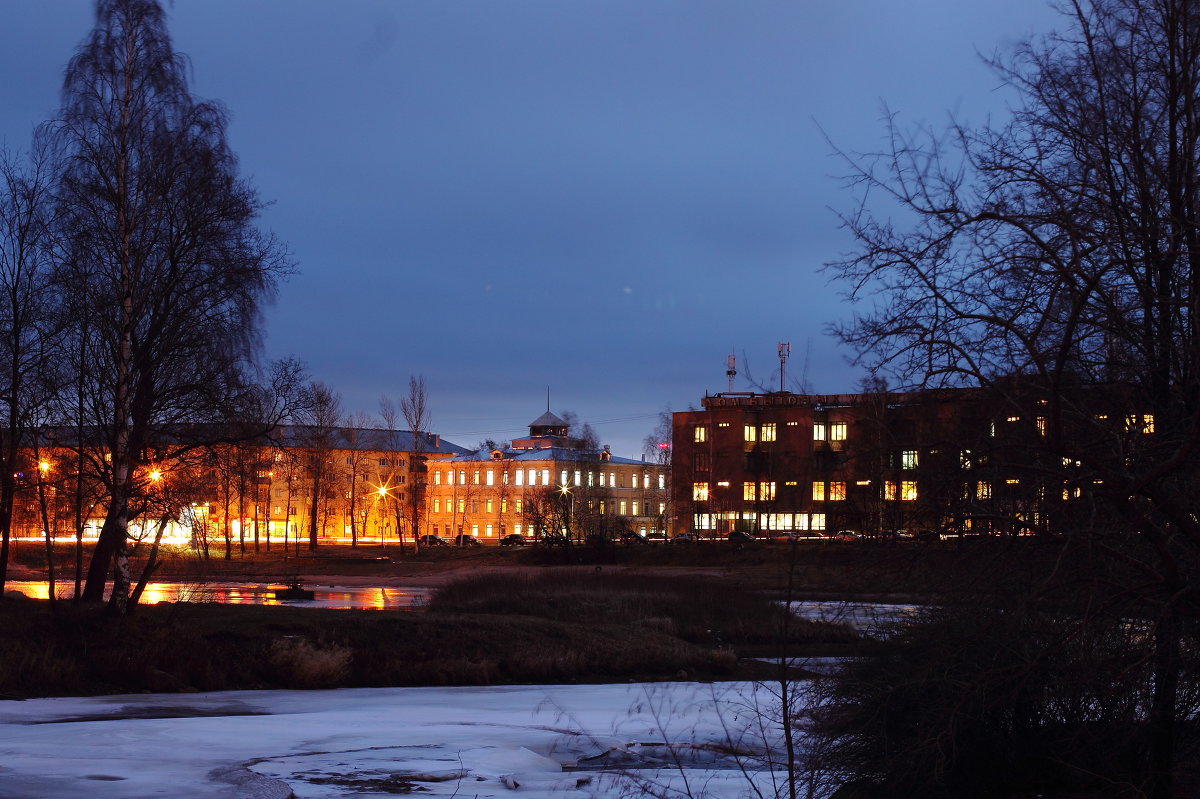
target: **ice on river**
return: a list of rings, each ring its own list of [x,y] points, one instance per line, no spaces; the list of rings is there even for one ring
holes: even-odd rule
[[[328,691],[257,691],[40,699],[0,703],[0,797],[27,799],[141,799],[145,797],[284,799],[291,790],[298,799],[400,795],[410,790],[427,797],[571,797],[645,795],[648,785],[684,787],[685,780],[694,795],[729,797],[747,795],[748,779],[758,780],[770,795],[773,773],[759,759],[778,742],[761,740],[755,709],[772,705],[768,688],[745,683],[719,684],[672,683],[668,684],[359,689]],[[730,736],[740,737],[742,729],[752,731],[736,744],[744,755],[729,754]]]

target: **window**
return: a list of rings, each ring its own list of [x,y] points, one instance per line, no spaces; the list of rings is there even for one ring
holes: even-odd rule
[[[466,484],[466,470],[459,470],[458,475],[458,482],[461,486]]]
[[[500,502],[500,513],[503,514],[508,512],[508,501],[506,498],[502,498]]]
[[[756,499],[756,484],[753,482],[743,482],[743,501],[752,501]]]
[[[604,488],[605,484],[605,473],[601,472],[599,475],[599,486]]]
[[[619,506],[619,515],[623,516],[627,515],[628,504],[626,500],[621,500]]]
[[[776,423],[766,423],[761,426],[761,441],[766,442],[773,442],[777,440]]]
[[[914,501],[918,498],[917,481],[901,481],[901,493],[900,497],[901,501]]]
[[[441,478],[442,476],[440,471],[434,471],[434,485],[440,485],[442,481]]]
[[[574,485],[579,487],[581,484],[581,470],[575,470],[573,475]]]
[[[972,468],[971,450],[961,450],[959,454],[960,469],[968,469]]]
[[[665,490],[665,475],[661,473],[657,476],[657,484],[659,490]]]
[[[609,473],[609,481],[610,487],[615,488],[619,487],[617,483],[615,473]]]
[[[542,485],[550,485],[550,469],[543,469],[541,473],[542,477]]]
[[[694,457],[694,469],[701,471],[706,471],[710,468],[709,465],[710,462],[708,453],[696,453]]]
[[[492,498],[487,498],[485,502],[485,512],[489,513],[493,512],[494,507]]]
[[[1153,414],[1131,414],[1126,417],[1126,427],[1127,431],[1144,434],[1149,434],[1155,432],[1155,422]]]
[[[707,426],[703,425],[697,425],[694,429],[694,442],[698,443],[707,442]]]
[[[566,486],[570,484],[569,483],[568,471],[563,469],[560,474],[560,485]]]
[[[822,481],[814,481],[812,484],[812,499],[815,501],[825,501],[825,483]]]
[[[475,486],[480,484],[480,470],[474,470],[472,477],[472,482]]]
[[[520,486],[524,485],[524,471],[520,469],[515,471],[515,485]]]
[[[887,501],[894,501],[897,497],[897,484],[893,481],[885,481],[883,485],[883,498]]]
[[[461,498],[457,502],[457,513],[465,513],[465,499]]]
[[[518,514],[522,512],[522,499],[516,498],[514,501],[514,512],[518,513]]]
[[[441,500],[436,497],[433,501],[433,512],[440,513],[441,509]]]
[[[387,458],[380,458],[379,461],[379,465],[385,467],[390,466],[389,462]]]
[[[708,482],[694,482],[692,488],[692,500],[700,502],[709,500],[709,486]]]
[[[447,473],[447,485],[454,485],[454,471],[450,469]]]
[[[813,441],[824,441],[827,437],[827,427],[825,423],[814,423],[813,428]]]
[[[728,422],[721,422],[717,424],[718,428],[727,428],[730,426]]]
[[[639,505],[638,501],[634,500],[631,504],[631,512],[633,516],[638,516]]]
[[[775,500],[776,486],[776,482],[760,482],[758,485],[758,495],[760,500],[771,501]]]
[[[848,425],[844,422],[836,422],[829,425],[829,433],[831,441],[845,441],[848,437]]]
[[[992,489],[990,481],[978,481],[976,485],[976,498],[980,500],[987,500],[992,498]]]
[[[489,486],[494,485],[494,471],[490,469],[485,472],[485,484]]]
[[[918,451],[914,450],[905,450],[901,452],[900,464],[900,468],[907,470],[915,469],[918,464]]]
[[[1020,421],[1020,416],[1011,415],[1006,417],[1006,422],[1013,423]]]
[[[471,513],[476,514],[479,512],[479,501],[473,499],[470,506],[471,508]]]
[[[650,487],[650,476],[648,473],[644,473],[643,476],[643,486],[642,486],[644,490],[648,490]]]
[[[828,499],[831,501],[845,501],[846,497],[846,483],[843,481],[833,481],[828,484]]]
[[[595,484],[596,472],[588,472],[588,481],[587,483],[588,487],[593,487]]]
[[[473,524],[471,528],[471,535],[478,537],[479,532],[479,528],[478,524]]]
[[[753,425],[744,425],[744,440],[747,442],[753,442],[757,441],[757,427]]]
[[[1035,420],[1036,429],[1040,435],[1045,436],[1047,433],[1048,425],[1047,418],[1038,416]]]

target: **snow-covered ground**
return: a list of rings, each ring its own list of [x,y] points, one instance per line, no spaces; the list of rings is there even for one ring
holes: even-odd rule
[[[760,759],[778,743],[763,740],[759,711],[773,706],[768,688],[748,684],[667,684],[360,689],[329,691],[261,691],[40,699],[0,703],[0,797],[7,799],[141,799],[151,797],[254,799],[315,798],[385,796],[414,792],[429,797],[557,797],[689,795],[723,799],[748,795],[752,779],[770,796],[774,773]],[[729,754],[732,738],[744,754]]]

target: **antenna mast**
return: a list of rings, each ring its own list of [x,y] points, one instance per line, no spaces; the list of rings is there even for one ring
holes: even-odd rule
[[[737,373],[736,370],[736,358],[735,354],[730,354],[727,358],[727,368],[726,372],[728,383],[728,392],[732,393],[734,389],[734,379]]]
[[[790,342],[778,342],[778,355],[780,362],[780,392],[785,391],[785,363],[790,355],[791,347]]]

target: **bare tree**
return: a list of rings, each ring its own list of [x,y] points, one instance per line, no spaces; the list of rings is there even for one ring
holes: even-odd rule
[[[1144,745],[1150,754],[1131,778],[1155,799],[1171,797],[1180,722],[1194,712],[1181,681],[1194,672],[1194,646],[1182,646],[1200,611],[1194,587],[1200,575],[1200,524],[1192,501],[1200,472],[1200,102],[1200,13],[1190,0],[1073,0],[1062,5],[1067,30],[1023,45],[991,64],[1020,99],[1010,122],[1000,127],[954,127],[946,138],[906,133],[889,117],[887,149],[878,155],[848,158],[862,200],[843,221],[859,242],[853,258],[831,266],[871,308],[840,331],[872,368],[895,375],[904,386],[981,386],[1014,415],[1039,404],[1045,420],[1035,444],[1064,466],[1055,478],[1066,493],[1086,484],[1090,511],[1062,514],[1061,533],[1077,533],[1093,552],[1136,564],[1136,575],[1111,615],[1149,619],[1150,633],[1129,640],[1127,657],[1150,663],[1151,695],[1144,706]],[[900,206],[910,224],[901,226],[877,204],[884,197]]]
[[[66,157],[59,192],[59,217],[71,259],[64,264],[64,282],[86,299],[76,307],[89,309],[76,332],[88,340],[93,419],[106,438],[109,501],[106,519],[93,555],[83,599],[101,599],[110,565],[115,564],[111,607],[124,612],[129,588],[127,549],[130,499],[143,485],[141,457],[154,431],[165,426],[221,421],[247,390],[249,367],[255,353],[261,305],[290,265],[281,245],[254,227],[261,204],[252,188],[237,176],[237,164],[225,141],[225,113],[216,104],[197,101],[187,87],[185,60],[172,49],[162,8],[153,0],[98,0],[95,27],[67,66],[61,113],[51,128]]]
[[[411,376],[408,393],[401,401],[401,411],[413,440],[413,450],[409,460],[409,475],[407,496],[409,501],[409,518],[415,547],[420,534],[423,508],[425,476],[427,472],[425,453],[429,447],[427,439],[430,417],[427,405],[427,396],[425,382],[423,376]]]
[[[330,459],[340,433],[339,426],[342,416],[340,395],[323,383],[315,381],[309,385],[308,409],[299,417],[303,424],[300,437],[306,456],[310,488],[308,520],[308,546],[311,551],[317,550],[319,534],[322,530],[321,515],[327,504],[322,502],[337,477]]]
[[[4,596],[20,449],[36,443],[29,440],[30,430],[49,417],[51,401],[57,396],[62,373],[56,354],[63,315],[57,312],[61,296],[53,280],[54,225],[51,193],[56,162],[50,149],[39,144],[24,167],[12,156],[0,151],[0,404],[4,419],[3,445],[0,449],[0,597]]]

